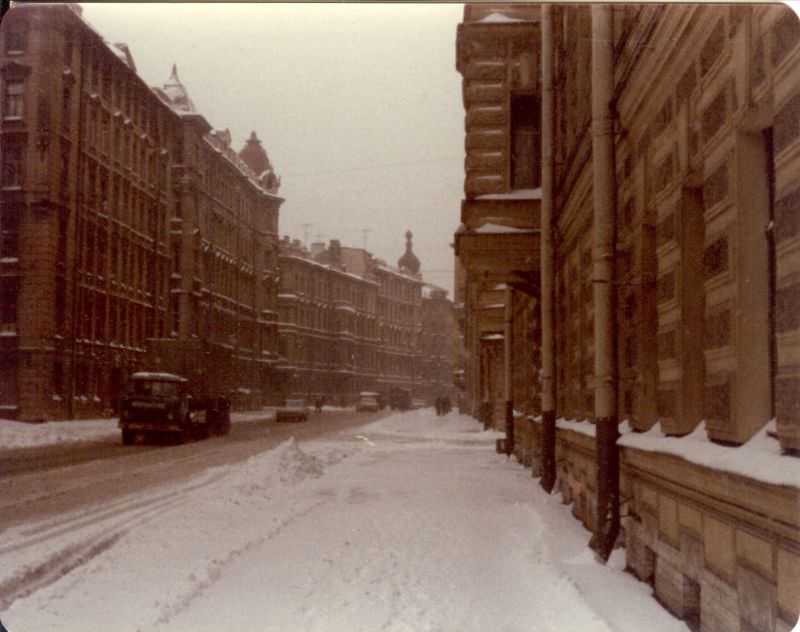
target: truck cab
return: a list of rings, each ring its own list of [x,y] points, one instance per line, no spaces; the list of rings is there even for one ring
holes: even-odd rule
[[[131,375],[121,402],[119,425],[122,433],[122,443],[126,445],[133,444],[138,436],[171,435],[181,442],[185,442],[193,438],[206,438],[210,433],[210,421],[206,403],[191,397],[188,379],[175,374],[158,372],[139,372]],[[229,415],[227,421],[229,427]]]

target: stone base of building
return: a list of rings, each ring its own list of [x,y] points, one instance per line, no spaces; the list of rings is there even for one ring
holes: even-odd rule
[[[800,606],[800,489],[771,484],[702,466],[671,455],[622,447],[620,485],[623,529],[618,545],[624,545],[627,571],[653,587],[653,596],[667,609],[694,629],[704,632],[787,632],[798,622]],[[595,524],[595,438],[590,434],[561,428],[557,429],[557,489],[564,503],[572,506],[572,514],[591,532]],[[540,423],[517,419],[517,459],[537,473],[540,460]]]

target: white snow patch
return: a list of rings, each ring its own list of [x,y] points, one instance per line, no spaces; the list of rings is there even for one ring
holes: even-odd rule
[[[715,444],[708,439],[703,421],[692,433],[683,437],[665,437],[658,423],[646,433],[628,433],[619,439],[618,444],[642,450],[672,454],[695,464],[751,478],[768,484],[800,487],[800,458],[788,455],[782,455],[779,442],[768,434],[776,431],[776,422],[773,418],[746,443],[739,447],[731,447]]]
[[[477,21],[483,23],[515,23],[526,22],[526,20],[511,17],[501,13],[494,12]]]

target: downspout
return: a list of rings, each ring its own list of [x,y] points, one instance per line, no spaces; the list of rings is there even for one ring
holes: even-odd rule
[[[512,340],[512,301],[513,291],[510,286],[506,286],[505,293],[504,326],[504,384],[505,418],[506,433],[505,444],[505,453],[510,456],[514,452],[515,434],[513,412]]]
[[[592,28],[592,155],[594,215],[593,220],[593,267],[595,404],[597,475],[595,529],[590,545],[603,561],[608,559],[615,544],[620,527],[619,504],[619,466],[616,388],[617,384],[614,275],[615,255],[615,217],[616,201],[613,129],[614,89],[612,6],[607,5],[591,5]]]
[[[554,199],[554,174],[553,151],[554,142],[553,41],[553,7],[550,3],[542,5],[542,110],[542,177],[540,266],[541,284],[540,304],[542,333],[541,342],[541,401],[542,423],[541,448],[541,485],[548,493],[552,491],[556,480],[556,415],[554,285],[553,219]]]

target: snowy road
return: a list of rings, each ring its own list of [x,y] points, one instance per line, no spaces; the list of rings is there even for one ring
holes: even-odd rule
[[[348,427],[362,424],[387,413],[356,414],[351,410],[337,409],[309,417],[309,422],[299,425],[275,423],[273,412],[234,413],[232,429],[228,436],[184,445],[148,445],[122,446],[115,419],[30,424],[0,420],[0,481],[0,530],[48,517],[57,517],[64,512],[83,507],[116,505],[125,496],[141,493],[160,486],[166,481],[187,480],[211,467],[234,463],[274,447],[291,436],[301,439],[317,437]],[[0,591],[0,608],[4,600]]]
[[[58,630],[171,631],[179,630],[340,631],[439,631],[626,630],[685,631],[686,627],[663,610],[649,594],[649,588],[621,571],[618,554],[607,568],[597,563],[586,547],[588,535],[555,496],[544,495],[525,469],[492,451],[496,434],[483,432],[473,419],[452,414],[442,419],[425,410],[395,415],[360,428],[344,430],[333,439],[290,440],[241,462],[212,467],[179,485],[164,485],[121,503],[5,530],[0,541],[0,597],[16,584],[26,586],[0,614],[9,632]],[[71,561],[54,576],[47,575],[57,557]]]

